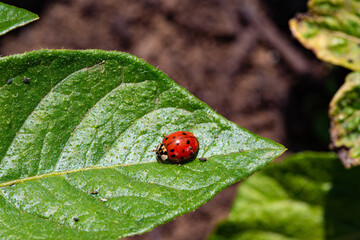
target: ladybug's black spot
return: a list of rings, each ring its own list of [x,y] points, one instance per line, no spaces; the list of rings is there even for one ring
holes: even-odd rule
[[[188,135],[187,134],[183,132],[182,134],[184,135]]]
[[[181,157],[181,160],[185,159],[183,158],[185,157]]]
[[[168,140],[168,136],[167,138],[166,136],[165,141]]]
[[[176,156],[174,154],[170,156],[173,158]]]
[[[190,140],[186,140],[188,141],[185,143],[190,144]]]
[[[172,138],[175,139],[175,136]]]
[[[185,150],[182,150],[182,152],[185,152]]]
[[[190,150],[194,149],[192,148],[194,147],[190,146]]]
[[[171,149],[170,152],[174,152],[174,149]]]
[[[176,145],[179,145],[179,142],[177,142]]]

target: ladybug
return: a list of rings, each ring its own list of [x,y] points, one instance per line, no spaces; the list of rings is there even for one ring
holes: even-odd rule
[[[178,131],[168,135],[164,137],[161,144],[156,148],[156,153],[158,160],[163,162],[167,161],[179,163],[192,159],[196,156],[199,148],[199,143],[197,139],[191,132],[183,131]]]

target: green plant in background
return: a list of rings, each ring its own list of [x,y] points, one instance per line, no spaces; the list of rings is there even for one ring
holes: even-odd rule
[[[39,19],[39,17],[35,14],[26,10],[9,5],[0,2],[0,35],[3,35],[12,30],[16,28],[27,24],[31,22]]]
[[[210,236],[210,240],[281,239],[340,239],[355,240],[360,239],[360,211],[357,205],[360,197],[360,168],[345,170],[334,153],[303,152],[290,156],[280,163],[273,164],[258,174],[245,181],[238,189],[238,193],[228,219],[218,225],[217,230]],[[356,0],[310,0],[308,4],[309,10],[307,14],[300,14],[290,21],[290,27],[293,34],[305,47],[312,50],[319,59],[356,71],[348,75],[345,82],[335,95],[330,103],[329,112],[331,120],[331,138],[333,147],[344,166],[349,168],[360,164],[360,72],[360,42],[360,2]]]
[[[238,189],[236,198],[228,219],[220,224],[217,229],[210,238],[211,240],[280,239],[320,239],[360,239],[360,211],[357,200],[360,196],[360,168],[345,170],[334,153],[306,152],[290,156],[279,163],[274,163],[259,173],[244,181]]]
[[[0,232],[0,238],[7,239],[115,239],[147,231],[182,214],[192,211],[209,200],[217,193],[228,186],[247,177],[264,167],[286,150],[283,146],[272,141],[258,136],[228,121],[176,84],[158,69],[129,54],[96,50],[81,51],[59,50],[43,50],[0,58]],[[154,151],[164,135],[177,130],[185,130],[193,132],[200,142],[198,157],[208,158],[206,162],[195,161],[179,166],[175,164],[162,164],[157,162]]]
[[[347,76],[346,81],[335,95],[330,104],[330,116],[332,116],[332,138],[339,154],[343,158],[343,162],[348,166],[360,164],[360,130],[359,126],[360,120],[360,114],[359,110],[360,106],[360,72],[353,72]]]
[[[311,0],[308,2],[309,12],[306,14],[300,14],[290,21],[290,28],[294,36],[306,47],[312,50],[319,59],[338,65],[342,66],[354,71],[360,71],[360,2],[355,0]],[[345,167],[355,166],[360,164],[360,117],[359,113],[360,109],[359,82],[359,73],[353,73],[348,76],[346,81],[331,102],[329,114],[331,118],[331,133],[332,143],[334,148]]]

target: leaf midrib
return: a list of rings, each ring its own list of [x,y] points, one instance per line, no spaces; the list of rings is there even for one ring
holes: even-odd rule
[[[57,176],[61,176],[67,174],[92,170],[109,169],[115,168],[118,167],[126,167],[136,165],[143,165],[148,164],[157,163],[157,161],[151,161],[147,162],[143,162],[124,164],[119,164],[108,166],[99,166],[95,167],[95,166],[91,167],[76,169],[66,171],[58,172],[53,172],[45,174],[38,175],[10,181],[6,182],[0,183],[0,187],[10,186],[14,184],[21,183],[33,180],[37,180],[43,178]],[[259,149],[254,149],[244,150],[240,152],[236,152],[239,153],[268,150],[269,151],[274,150],[278,150],[281,148],[257,148]],[[221,156],[225,156],[230,155],[235,153],[230,153],[226,155],[220,155]],[[208,158],[208,162],[212,157],[216,157],[214,156]],[[158,164],[162,164],[164,163],[160,163]]]

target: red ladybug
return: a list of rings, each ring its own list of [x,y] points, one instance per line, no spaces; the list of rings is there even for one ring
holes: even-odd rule
[[[186,161],[194,158],[199,148],[199,143],[197,139],[191,132],[183,131],[178,131],[165,136],[165,137],[160,145],[157,146],[156,152],[157,158],[161,161],[165,161],[169,160],[169,161],[178,163]]]

